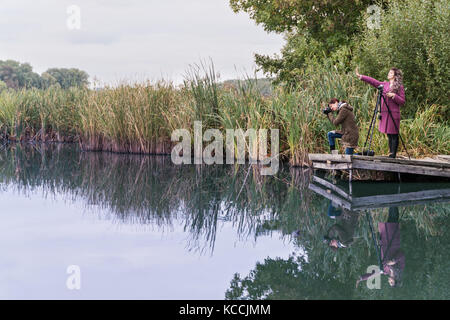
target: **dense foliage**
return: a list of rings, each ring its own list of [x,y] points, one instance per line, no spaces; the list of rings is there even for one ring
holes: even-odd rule
[[[421,0],[353,1],[326,1],[280,0],[267,1],[251,0],[230,0],[230,5],[235,12],[247,12],[252,19],[266,30],[285,34],[286,43],[281,52],[281,56],[256,55],[256,62],[266,74],[276,77],[276,81],[297,87],[323,64],[330,63],[343,73],[352,71],[356,66],[360,66],[360,72],[382,80],[386,78],[387,72],[394,66],[404,70],[404,81],[407,91],[408,103],[406,107],[408,116],[413,116],[419,104],[424,105],[436,103],[449,106],[450,42],[450,3],[446,0]],[[376,4],[380,7],[379,26],[373,25],[374,13],[368,6]],[[450,117],[448,111],[445,116]]]
[[[87,73],[81,70],[74,68],[69,69],[63,68],[53,68],[49,69],[41,75],[34,72],[32,66],[28,63],[22,63],[12,60],[8,60],[4,61],[0,60],[0,93],[5,86],[12,89],[31,88],[37,88],[44,89],[55,85],[65,89],[72,87],[86,87],[89,83],[88,79],[89,77]]]
[[[357,49],[355,55],[355,62],[363,72],[377,78],[384,79],[391,66],[395,66],[403,70],[408,99],[410,100],[409,111],[415,110],[418,104],[429,104],[436,103],[450,105],[450,2],[446,0],[413,0],[405,2],[391,2],[388,12],[382,12],[382,28],[371,30],[365,27],[361,38],[357,40]],[[450,113],[447,112],[447,117],[450,117]]]

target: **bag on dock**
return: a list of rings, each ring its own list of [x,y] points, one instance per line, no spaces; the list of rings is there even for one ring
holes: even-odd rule
[[[357,155],[370,156],[374,156],[375,154],[376,153],[372,150],[363,150],[362,152],[356,153],[354,154]]]

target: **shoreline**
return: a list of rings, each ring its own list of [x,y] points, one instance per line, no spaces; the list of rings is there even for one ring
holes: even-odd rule
[[[103,153],[116,155],[145,156],[153,156],[170,157],[172,153],[168,152],[151,153],[147,152],[124,152],[100,149],[93,149],[83,148],[79,141],[23,141],[5,141],[4,139],[0,139],[0,151],[4,149],[9,145],[31,146],[42,145],[67,145],[78,146],[81,152],[94,153]],[[354,169],[353,172],[353,180],[357,181],[388,182],[397,182],[398,178],[397,174],[390,172],[363,170]],[[407,174],[403,174],[405,181],[411,181],[422,182],[427,181],[431,182],[436,181],[450,181],[450,179],[444,177],[418,176],[411,176]],[[304,169],[313,171],[318,170],[313,168],[312,162],[300,165],[292,164],[290,160],[285,157],[280,157],[280,165],[295,169]],[[334,176],[344,180],[348,180],[348,173],[344,170],[336,170]],[[224,163],[223,165],[234,165],[237,163],[231,164]],[[261,166],[261,163],[256,163],[255,166]],[[248,157],[246,157],[246,164],[248,164]],[[205,162],[199,165],[207,165]],[[212,164],[216,166],[221,164]],[[223,160],[226,160],[224,156]],[[196,165],[193,161],[193,165]],[[194,157],[190,158],[193,160]]]

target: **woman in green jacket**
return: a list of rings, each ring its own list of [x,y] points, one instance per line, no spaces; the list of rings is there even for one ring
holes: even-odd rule
[[[332,124],[336,126],[341,125],[341,130],[335,131],[331,131],[327,134],[331,151],[335,149],[335,139],[340,138],[345,149],[345,154],[351,155],[354,153],[354,149],[357,148],[359,137],[359,131],[356,123],[355,116],[353,112],[353,108],[347,102],[343,101],[333,98],[328,102],[328,108],[323,111],[328,117]],[[333,110],[337,112],[337,117],[335,118],[333,114]]]

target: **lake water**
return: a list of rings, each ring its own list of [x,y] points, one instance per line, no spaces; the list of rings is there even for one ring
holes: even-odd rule
[[[312,299],[450,299],[450,224],[450,183],[352,183],[353,198],[323,188],[324,196],[310,188],[311,174],[309,170],[282,168],[276,176],[261,176],[257,167],[242,166],[176,166],[171,163],[170,157],[85,153],[70,145],[17,146],[4,147],[0,153],[0,299],[11,299]],[[379,256],[383,249],[379,227],[388,221],[400,233],[390,237],[400,244],[388,259],[397,261],[395,270],[396,287],[390,287],[387,274],[361,282],[356,289],[356,280],[372,266],[384,265]],[[339,239],[341,248],[335,250],[324,241],[325,235]],[[349,191],[346,181],[336,181],[336,185],[345,192]],[[379,201],[395,201],[392,205],[381,205]],[[330,202],[337,196],[343,203]]]

